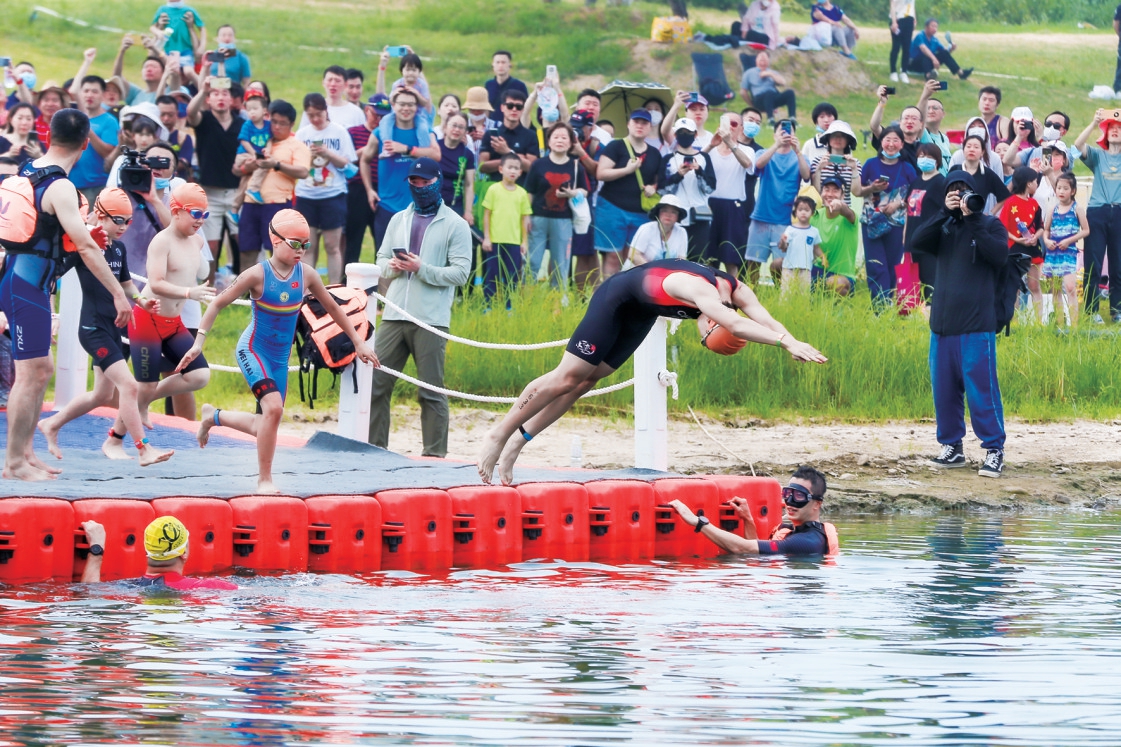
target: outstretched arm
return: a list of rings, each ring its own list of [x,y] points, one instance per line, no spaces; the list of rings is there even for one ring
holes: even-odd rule
[[[247,293],[252,297],[259,297],[263,291],[264,271],[260,265],[256,265],[243,272],[220,294],[214,298],[213,302],[209,305],[200,322],[195,340],[192,346],[184,355],[174,372],[179,373],[202,354],[206,339],[214,324],[219,313],[236,300]]]
[[[738,554],[747,553],[758,554],[759,550],[758,541],[746,539],[730,532],[721,529],[710,523],[702,529],[701,533],[707,538],[726,552]],[[689,526],[696,527],[699,518],[686,505],[679,500],[674,500],[669,504]]]

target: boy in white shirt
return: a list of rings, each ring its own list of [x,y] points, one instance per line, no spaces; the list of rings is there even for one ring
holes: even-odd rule
[[[822,256],[821,237],[816,227],[809,224],[817,208],[816,202],[810,197],[800,196],[795,199],[792,224],[786,228],[779,242],[779,248],[786,252],[782,267],[783,292],[790,290],[792,286],[809,290],[811,270],[815,258]]]

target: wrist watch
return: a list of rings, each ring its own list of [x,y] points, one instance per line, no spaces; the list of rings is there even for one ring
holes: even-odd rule
[[[102,556],[104,553],[104,548],[99,544],[92,544],[88,549],[89,555],[98,556]]]
[[[279,162],[275,162],[277,163],[274,163],[273,170],[277,171],[277,172],[281,171],[281,165]]]
[[[707,517],[703,516],[699,516],[697,523],[695,526],[695,533],[701,533],[704,527],[710,525],[711,521]]]

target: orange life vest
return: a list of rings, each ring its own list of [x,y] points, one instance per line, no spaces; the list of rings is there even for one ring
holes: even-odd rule
[[[296,343],[300,361],[300,382],[301,400],[305,395],[303,376],[309,374],[308,402],[311,407],[317,395],[317,374],[320,369],[326,369],[337,375],[356,358],[355,347],[349,337],[314,296],[309,297],[303,303],[297,323],[297,338]],[[368,294],[373,288],[367,290],[340,285],[330,285],[327,290],[355,328],[359,339],[368,340],[373,331],[366,314]],[[358,391],[356,369],[354,375],[354,392]]]
[[[46,189],[57,180],[67,178],[66,172],[59,166],[51,166],[31,171],[25,170],[19,175],[10,177],[0,184],[0,242],[7,252],[14,254],[35,254],[55,261],[62,259],[65,253],[77,250],[71,242],[63,240],[63,234],[56,217],[42,212],[41,202]],[[88,213],[88,203],[79,191],[79,206],[84,219]]]
[[[821,522],[827,541],[828,546],[826,555],[833,555],[839,553],[839,542],[837,530],[834,525],[828,522]],[[790,525],[780,524],[772,533],[770,539],[773,541],[780,541],[784,539],[794,530]]]

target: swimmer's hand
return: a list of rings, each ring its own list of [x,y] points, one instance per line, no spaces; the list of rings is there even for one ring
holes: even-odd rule
[[[202,346],[198,338],[193,344],[184,354],[179,364],[175,369],[173,373],[180,373],[195,360],[198,356],[202,354]]]
[[[104,228],[99,225],[97,226],[90,227],[90,235],[100,249],[104,250],[108,244],[108,235]]]
[[[744,532],[743,536],[747,539],[757,539],[758,535],[748,500],[739,496],[735,496],[726,503],[733,507],[736,515],[740,520],[744,522]]]
[[[123,328],[127,327],[132,317],[132,307],[131,302],[122,290],[119,294],[114,296],[114,307],[116,311],[115,325],[119,328]]]
[[[216,294],[215,290],[212,286],[205,284],[191,288],[188,295],[188,299],[209,305],[214,299]]]
[[[160,304],[159,300],[156,298],[141,298],[138,305],[146,311],[153,314],[157,314],[159,310]]]
[[[80,525],[83,532],[89,545],[95,544],[104,546],[106,541],[106,532],[103,526],[97,522],[92,520],[87,520]]]
[[[359,359],[367,363],[371,364],[376,368],[380,367],[380,362],[374,351],[364,342],[356,346],[356,354]]]
[[[679,500],[674,500],[668,503],[689,526],[695,527],[698,522],[698,517],[683,503]]]
[[[788,336],[784,340],[782,345],[792,356],[795,360],[805,362],[813,362],[821,364],[826,363],[828,359],[821,353],[809,344],[793,339]]]

